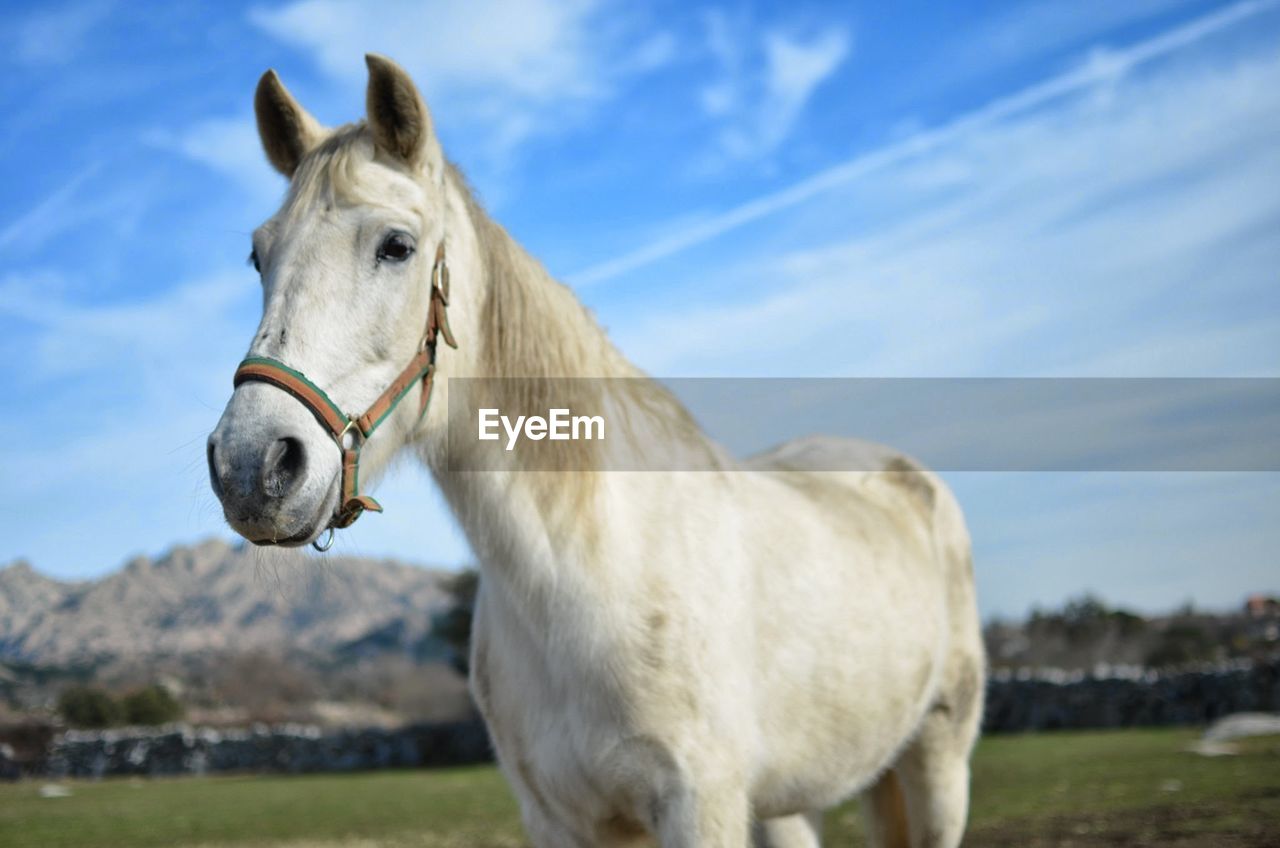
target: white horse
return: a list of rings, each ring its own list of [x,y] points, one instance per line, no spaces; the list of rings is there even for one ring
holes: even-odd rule
[[[208,444],[212,483],[232,527],[254,543],[306,545],[375,503],[358,494],[357,465],[367,479],[408,447],[432,472],[479,559],[482,577],[475,621],[471,684],[534,845],[544,848],[657,843],[666,848],[818,845],[822,810],[860,792],[875,845],[956,846],[966,825],[970,754],[983,708],[984,660],[975,605],[969,541],[960,510],[941,480],[886,447],[844,440],[806,439],[737,465],[704,435],[671,395],[625,360],[579,302],[483,212],[442,152],[426,108],[409,75],[387,59],[368,55],[367,120],[332,130],[322,128],[268,71],[254,99],[266,157],[292,182],[285,203],[252,237],[264,292],[264,313],[249,354],[269,371],[242,378]],[[610,414],[608,439],[590,451],[645,450],[658,438],[669,448],[704,456],[717,472],[450,471],[443,444],[451,378],[579,376],[640,378],[592,383]],[[325,419],[321,399],[337,411],[373,407],[381,427]],[[457,349],[438,343],[445,302]],[[436,374],[435,396],[422,415],[425,372]],[[443,261],[447,257],[452,292],[442,292]],[[455,438],[451,453],[472,450]]]

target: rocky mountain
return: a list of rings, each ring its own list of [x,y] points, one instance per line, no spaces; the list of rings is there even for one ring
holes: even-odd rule
[[[44,576],[22,560],[0,569],[0,661],[53,665],[71,665],[109,660],[259,650],[331,653],[392,632],[401,642],[428,632],[432,618],[450,605],[449,573],[386,560],[333,556],[321,560],[293,551],[267,550],[212,540],[189,547],[176,547],[157,559],[139,557],[100,579],[67,583]]]

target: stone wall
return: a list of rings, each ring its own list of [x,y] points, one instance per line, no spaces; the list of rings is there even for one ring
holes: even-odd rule
[[[50,777],[92,778],[121,775],[156,776],[221,772],[272,772],[295,773],[458,765],[488,761],[492,756],[486,731],[479,721],[418,725],[395,730],[367,729],[323,733],[315,726],[261,726],[240,730],[221,730],[175,725],[157,729],[127,728],[98,731],[68,731],[53,741],[43,771]]]
[[[224,772],[267,772],[294,773],[459,765],[489,761],[493,756],[483,723],[476,721],[418,725],[396,730],[370,729],[327,732],[308,725],[262,726],[236,730],[218,730],[177,725],[157,729],[131,728],[46,734],[47,753],[20,757],[11,742],[0,743],[0,778],[34,774],[58,777],[89,778],[122,775],[154,776]],[[1253,665],[1245,663],[1164,675],[1138,668],[1098,669],[1089,675],[1046,670],[994,673],[988,685],[984,731],[1004,732],[1167,725],[1203,725],[1235,712],[1280,712],[1280,661]]]
[[[1205,724],[1232,713],[1280,711],[1280,662],[1254,664],[1243,662],[1217,667],[1163,674],[1143,669],[1100,669],[1091,674],[1071,674],[1049,671],[993,674],[988,684],[984,726],[985,732],[1019,732],[1045,730]]]

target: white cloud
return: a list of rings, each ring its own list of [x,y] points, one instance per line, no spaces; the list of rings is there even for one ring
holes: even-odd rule
[[[584,106],[607,96],[624,76],[651,71],[676,55],[671,37],[660,32],[636,43],[633,33],[625,26],[626,16],[597,0],[475,0],[466,3],[362,2],[355,0],[300,0],[277,9],[256,9],[250,19],[274,37],[310,52],[327,76],[353,86],[364,84],[364,52],[380,52],[396,60],[414,76],[437,115],[447,114],[452,125],[465,123],[484,128],[492,156],[502,158],[529,136],[572,123]],[[610,26],[595,24],[609,14]]]
[[[829,29],[807,39],[775,31],[766,33],[764,44],[766,58],[764,88],[766,96],[762,108],[772,112],[768,125],[757,140],[757,144],[771,150],[789,134],[791,127],[819,84],[832,75],[848,54],[850,39],[844,29]]]
[[[176,152],[221,174],[239,186],[265,216],[283,196],[285,184],[281,176],[270,167],[262,148],[254,118],[250,116],[205,119],[176,133],[162,130],[149,132],[144,139],[147,143]]]
[[[60,4],[55,8],[45,9],[19,22],[12,32],[10,50],[6,51],[11,59],[21,64],[36,67],[66,64],[80,55],[92,31],[107,18],[114,4],[103,0],[90,0],[86,2],[67,5]]]
[[[699,100],[707,115],[726,124],[719,134],[715,160],[705,163],[708,168],[723,163],[724,158],[735,161],[756,159],[773,152],[790,136],[802,112],[819,85],[831,77],[848,55],[851,40],[847,30],[836,25],[808,35],[782,28],[766,29],[756,37],[742,22],[733,21],[723,13],[713,12],[704,16],[707,49],[719,66],[717,77],[699,90]]]
[[[706,13],[703,17],[706,34],[706,48],[719,65],[720,76],[701,90],[700,95],[704,110],[713,117],[726,116],[738,106],[739,88],[738,78],[742,73],[745,59],[742,41],[735,26],[724,12],[715,10]]]
[[[587,92],[594,83],[582,70],[592,59],[587,44],[586,18],[596,5],[591,2],[547,2],[543,0],[501,0],[467,3],[363,3],[352,0],[301,0],[274,10],[253,10],[250,20],[281,40],[312,50],[320,66],[334,78],[364,78],[363,52],[384,51],[422,77],[425,85],[456,89],[499,89],[539,99],[552,99]]]
[[[622,58],[619,67],[629,73],[643,73],[659,69],[676,60],[678,51],[677,39],[670,32],[659,32],[647,38],[629,55]]]

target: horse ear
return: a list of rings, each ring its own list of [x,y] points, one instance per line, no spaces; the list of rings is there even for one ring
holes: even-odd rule
[[[262,76],[255,91],[254,106],[259,135],[268,160],[284,176],[291,178],[305,154],[320,142],[324,134],[323,128],[293,97],[280,81],[274,70],[268,70]]]
[[[368,123],[378,148],[414,167],[422,166],[431,174],[436,176],[440,174],[443,155],[433,130],[431,118],[426,106],[409,74],[390,59],[376,54],[365,54],[369,74],[366,106]]]

